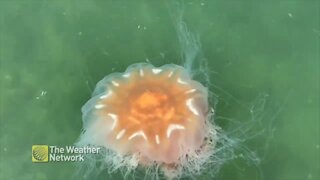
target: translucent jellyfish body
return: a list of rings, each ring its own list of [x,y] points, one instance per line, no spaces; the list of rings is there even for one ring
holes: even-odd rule
[[[107,76],[98,83],[91,99],[82,107],[84,126],[84,131],[80,138],[78,145],[90,145],[101,146],[113,152],[111,156],[124,157],[120,160],[123,166],[153,166],[160,167],[162,171],[168,177],[175,177],[180,175],[184,169],[190,169],[195,168],[199,169],[199,165],[203,164],[213,151],[213,143],[215,132],[209,121],[210,115],[208,101],[208,93],[206,88],[198,82],[191,79],[189,75],[183,67],[172,64],[156,67],[149,64],[140,63],[129,66],[124,73],[114,73]],[[107,161],[114,163],[107,166],[117,167],[122,165],[116,165],[117,161]],[[129,157],[135,157],[126,162],[122,162]],[[113,158],[105,154],[107,159]],[[208,139],[212,143],[208,146]]]

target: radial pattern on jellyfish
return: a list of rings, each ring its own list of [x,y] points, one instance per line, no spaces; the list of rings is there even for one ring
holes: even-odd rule
[[[149,64],[133,64],[123,73],[113,73],[98,83],[94,95],[95,97],[83,107],[84,117],[85,122],[93,122],[95,131],[103,131],[103,137],[99,137],[100,144],[121,154],[128,154],[139,153],[141,157],[140,163],[155,162],[153,161],[169,164],[173,164],[177,162],[181,156],[185,156],[191,151],[196,151],[203,144],[205,135],[203,131],[208,112],[207,89],[200,84],[192,79],[183,67],[172,64],[156,67]],[[92,113],[88,116],[88,112]]]

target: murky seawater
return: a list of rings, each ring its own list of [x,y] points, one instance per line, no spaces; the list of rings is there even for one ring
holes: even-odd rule
[[[69,162],[31,163],[31,148],[32,144],[71,145],[78,139],[82,126],[80,108],[90,97],[96,83],[106,75],[112,72],[123,71],[131,64],[139,62],[149,62],[157,66],[169,63],[181,64],[181,47],[172,17],[165,2],[143,0],[139,1],[83,0],[52,1],[40,0],[23,1],[15,0],[1,0],[0,5],[0,174],[0,179],[69,179],[76,170],[75,164]],[[267,1],[229,1],[189,0],[184,3],[184,20],[190,31],[198,35],[201,42],[201,49],[210,70],[211,84],[209,88],[215,96],[211,103],[216,105],[216,123],[223,128],[234,141],[243,145],[232,153],[233,157],[223,165],[216,178],[222,180],[302,180],[306,179],[315,180],[320,178],[320,154],[319,79],[320,3],[314,0]],[[107,172],[103,172],[98,179],[123,179],[122,175],[116,172],[110,176]],[[197,179],[213,179],[205,173]]]

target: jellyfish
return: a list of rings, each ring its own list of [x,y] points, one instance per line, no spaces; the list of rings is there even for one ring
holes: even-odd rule
[[[92,145],[104,147],[116,154],[115,156],[129,159],[127,166],[131,165],[148,167],[153,166],[159,167],[165,175],[170,179],[181,175],[183,169],[191,168],[190,162],[198,166],[206,161],[205,158],[212,154],[214,145],[212,143],[215,138],[215,129],[210,123],[211,113],[208,101],[208,90],[200,83],[192,79],[184,67],[173,64],[168,64],[158,67],[152,65],[147,63],[138,63],[129,66],[125,72],[121,73],[113,73],[107,76],[98,83],[91,99],[82,107],[84,126],[84,131],[78,144],[85,145]]]
[[[119,170],[123,172],[125,177],[133,175],[135,171],[142,170],[148,179],[177,179],[185,177],[190,177],[194,178],[202,173],[205,169],[209,169],[213,176],[225,162],[240,157],[257,162],[258,158],[239,142],[244,142],[250,135],[256,136],[256,131],[252,130],[257,123],[255,119],[246,123],[238,124],[227,133],[214,123],[214,113],[215,105],[211,98],[215,96],[209,89],[211,85],[209,71],[206,58],[199,58],[201,51],[199,38],[189,31],[183,19],[183,8],[175,1],[169,1],[174,3],[168,5],[176,30],[181,49],[182,62],[178,64],[165,64],[161,66],[155,66],[151,63],[136,63],[129,66],[122,72],[111,73],[98,82],[90,98],[82,108],[83,130],[76,144],[78,146],[100,146],[104,151],[98,154],[86,154],[86,163],[79,168],[79,172],[84,179],[91,179],[105,169],[109,174]],[[238,156],[235,150],[239,151]],[[249,112],[253,112],[251,107]],[[235,138],[231,136],[240,136]],[[241,135],[241,141],[238,140]]]
[[[176,179],[186,176],[192,176],[201,173],[207,163],[211,163],[218,137],[217,132],[218,127],[213,124],[213,108],[209,101],[209,91],[207,86],[195,79],[196,73],[203,75],[203,79],[208,82],[208,75],[204,69],[208,67],[203,65],[201,60],[196,61],[200,51],[200,44],[197,38],[187,29],[186,25],[182,20],[182,10],[170,6],[174,11],[174,22],[181,48],[183,62],[180,64],[165,64],[161,66],[155,66],[150,63],[136,63],[131,65],[123,72],[117,72],[108,75],[98,82],[90,100],[82,107],[83,130],[76,146],[101,146],[105,151],[101,154],[93,156],[87,155],[87,168],[79,171],[89,171],[96,168],[96,164],[100,165],[99,169],[106,169],[110,172],[117,170],[126,170],[125,176],[140,167],[145,170],[146,174],[151,179],[158,179],[163,176],[167,179]]]

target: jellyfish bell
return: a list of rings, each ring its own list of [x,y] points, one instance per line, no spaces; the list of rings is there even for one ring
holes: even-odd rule
[[[92,97],[82,108],[84,128],[78,143],[79,146],[85,146],[89,145],[100,146],[112,151],[117,157],[134,157],[135,165],[144,167],[155,166],[160,167],[167,177],[176,177],[181,175],[183,169],[188,169],[197,168],[207,160],[213,152],[215,137],[215,129],[209,121],[211,117],[210,108],[208,102],[208,90],[200,83],[192,79],[188,72],[181,66],[169,64],[158,67],[145,63],[139,63],[129,66],[124,73],[114,73],[107,76],[98,83],[93,93]],[[110,161],[114,164],[108,164],[113,167],[119,167],[116,161]],[[125,166],[132,162],[122,164]]]

